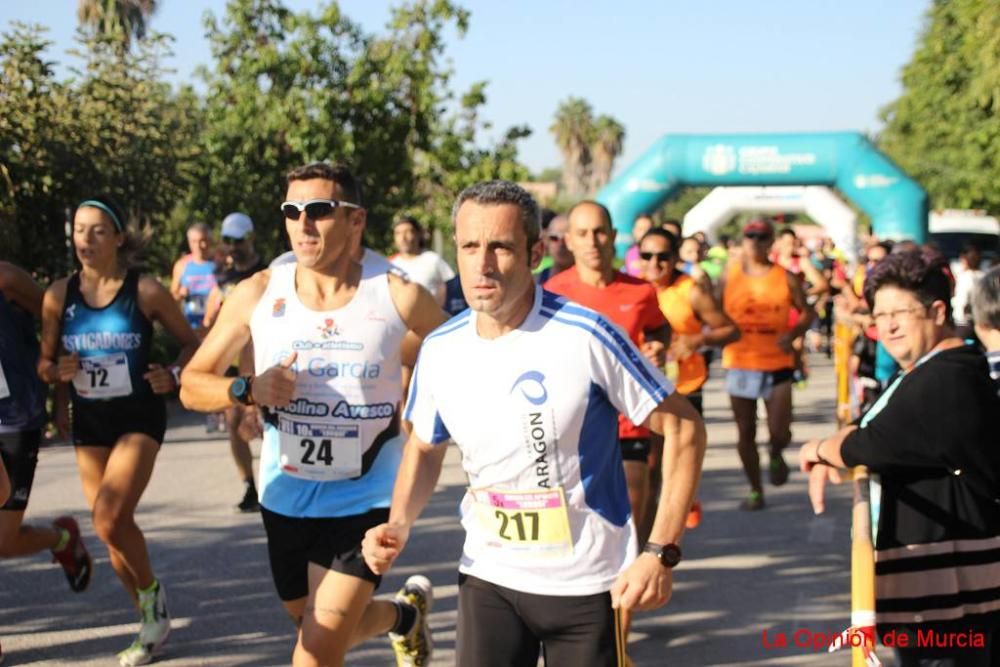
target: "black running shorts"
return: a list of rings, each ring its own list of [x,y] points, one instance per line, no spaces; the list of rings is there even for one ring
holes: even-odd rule
[[[125,397],[106,400],[73,400],[73,443],[77,446],[94,446],[113,447],[122,436],[131,433],[137,433],[146,435],[158,443],[162,443],[165,434],[167,421],[165,400],[160,396],[155,395],[142,397]]]
[[[280,600],[291,601],[306,597],[308,593],[308,563],[314,563],[326,569],[374,583],[377,588],[382,578],[369,569],[362,555],[361,544],[367,530],[388,520],[389,508],[374,509],[364,514],[332,518],[298,518],[285,516],[260,507],[266,534],[271,572]]]
[[[645,463],[648,459],[650,451],[650,438],[624,438],[620,440],[621,454],[623,461],[640,461]]]
[[[0,453],[10,481],[11,493],[10,497],[0,510],[17,511],[25,511],[33,483],[41,437],[41,429],[30,430],[7,433],[0,433]]]
[[[540,646],[547,665],[579,667],[620,667],[624,665],[624,641],[619,612],[612,609],[610,593],[582,596],[549,596],[524,593],[493,584],[469,575],[459,574],[459,611],[457,625],[457,666],[462,667],[534,667],[538,661]]]

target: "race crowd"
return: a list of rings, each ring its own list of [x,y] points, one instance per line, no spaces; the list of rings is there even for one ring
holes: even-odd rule
[[[356,177],[346,167],[316,162],[290,171],[281,210],[291,250],[267,263],[255,249],[254,222],[242,212],[224,218],[217,242],[209,225],[195,224],[187,232],[188,251],[173,266],[169,287],[135,267],[136,238],[118,201],[98,194],[76,206],[72,232],[79,269],[42,289],[22,267],[0,263],[0,557],[51,551],[75,592],[86,590],[94,567],[76,521],[68,515],[45,527],[23,522],[46,423],[71,440],[94,528],[140,618],[139,634],[116,658],[122,666],[148,664],[162,651],[172,628],[164,584],[156,577],[135,511],[152,473],[168,425],[165,397],[177,392],[185,407],[206,413],[208,430],[226,430],[242,490],[236,510],[261,514],[274,586],[295,628],[294,665],[340,665],[351,646],[388,632],[399,665],[427,665],[434,648],[427,617],[434,600],[430,580],[416,574],[390,599],[374,598],[374,590],[403,550],[437,483],[448,443],[458,445],[470,486],[460,506],[465,542],[459,561],[458,665],[509,665],[631,665],[625,648],[633,612],[667,604],[684,534],[703,521],[698,488],[706,444],[702,392],[716,357],[720,356],[748,491],[738,507],[750,513],[767,509],[765,483],[781,487],[790,476],[794,388],[809,380],[808,352],[832,355],[835,325],[852,328],[853,421],[829,437],[801,445],[798,466],[809,475],[812,506],[821,513],[825,483],[841,481],[843,469],[863,464],[872,472],[878,628],[981,632],[987,645],[979,650],[899,649],[900,665],[1000,665],[1000,274],[970,245],[954,268],[932,248],[868,237],[856,266],[835,245],[758,216],[743,224],[738,240],[683,234],[681,223],[642,215],[632,223],[633,244],[618,262],[614,220],[602,203],[582,200],[561,215],[541,208],[525,190],[504,180],[479,183],[457,194],[451,221],[458,272],[430,248],[421,222],[408,215],[393,221],[395,253],[386,258],[363,244],[368,212]],[[158,365],[149,356],[156,323],[181,347],[175,363]],[[757,428],[759,403],[766,414],[766,461],[760,457]],[[249,442],[263,438],[256,477]]]

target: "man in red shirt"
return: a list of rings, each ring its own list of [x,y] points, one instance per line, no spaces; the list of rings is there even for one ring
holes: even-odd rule
[[[659,307],[655,288],[649,283],[614,269],[614,249],[615,233],[609,213],[603,205],[593,201],[581,201],[568,212],[569,225],[565,237],[567,246],[574,256],[574,266],[556,275],[544,284],[544,288],[598,312],[622,328],[649,360],[660,368],[664,368],[666,351],[670,338],[670,328]],[[619,435],[630,502],[641,549],[648,536],[648,527],[645,514],[650,487],[650,466],[651,434],[649,430],[631,423],[623,416],[619,416]]]

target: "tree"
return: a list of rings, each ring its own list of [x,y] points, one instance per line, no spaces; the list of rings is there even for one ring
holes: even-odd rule
[[[120,48],[127,50],[131,45],[133,39],[140,41],[146,37],[149,18],[156,12],[159,0],[78,0],[77,16],[79,25],[88,37],[108,37]]]
[[[591,154],[592,158],[590,173],[589,191],[594,194],[609,182],[615,161],[622,151],[625,132],[624,127],[615,119],[606,115],[602,115],[595,120],[592,130]]]
[[[590,151],[590,143],[593,121],[593,114],[591,105],[582,98],[571,97],[559,104],[550,131],[554,136],[563,157],[563,186],[567,195],[577,198],[585,195],[588,189],[591,158]]]
[[[368,242],[376,248],[387,247],[390,221],[400,212],[415,211],[430,226],[444,223],[457,190],[471,178],[526,174],[516,162],[516,142],[523,134],[523,128],[512,128],[495,148],[481,149],[476,146],[477,130],[482,128],[476,112],[485,101],[485,83],[476,84],[460,98],[457,112],[449,117],[444,110],[453,97],[448,87],[451,71],[439,63],[444,48],[443,31],[450,26],[463,34],[469,14],[446,0],[420,0],[393,10],[385,36],[367,35],[332,3],[321,7],[316,14],[291,12],[277,0],[230,0],[221,22],[209,15],[205,23],[216,64],[202,73],[208,88],[203,144],[205,152],[190,198],[189,209],[205,212],[213,223],[232,210],[244,210],[257,222],[265,249],[277,250],[285,236],[276,209],[285,191],[284,174],[295,166],[320,159],[347,164],[359,177],[368,214]]]
[[[70,89],[54,79],[54,64],[43,57],[51,42],[43,38],[42,27],[15,23],[9,31],[0,35],[0,258],[13,259],[29,270],[50,274],[63,270],[66,261],[65,210],[78,190],[79,170],[73,147],[75,134]]]
[[[935,207],[979,208],[1000,211],[1000,130],[1000,4],[975,0],[935,0],[928,11],[924,28],[913,56],[902,72],[903,93],[883,110],[884,129],[878,139],[879,147],[926,188]]]

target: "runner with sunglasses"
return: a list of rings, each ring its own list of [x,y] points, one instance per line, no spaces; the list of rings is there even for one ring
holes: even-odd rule
[[[703,414],[702,388],[708,378],[708,370],[704,357],[698,352],[703,346],[720,347],[736,341],[741,337],[736,325],[722,309],[712,291],[710,282],[704,273],[701,282],[678,270],[678,239],[662,228],[653,228],[641,240],[639,246],[639,259],[644,278],[655,286],[659,305],[673,332],[667,355],[667,376],[675,385],[678,393],[687,397],[699,414]],[[687,528],[694,528],[701,522],[701,503],[695,500],[688,515]],[[668,416],[666,437],[676,437],[677,420]],[[659,486],[657,471],[659,466],[654,464],[651,500],[656,497]]]
[[[803,335],[815,317],[812,307],[808,304],[799,277],[769,260],[769,253],[774,240],[774,227],[767,218],[755,218],[744,226],[740,259],[731,263],[721,280],[720,290],[725,312],[739,327],[741,338],[723,348],[723,367],[727,369],[726,385],[738,430],[738,453],[751,490],[739,507],[744,510],[760,510],[764,508],[764,497],[756,439],[757,421],[757,400],[765,401],[770,442],[769,479],[774,486],[781,486],[787,481],[789,470],[781,452],[791,442],[792,400],[792,383],[795,363],[792,340]],[[794,326],[789,325],[789,310],[794,307],[801,313]]]
[[[81,271],[55,281],[45,293],[42,309],[42,338],[38,373],[42,380],[51,384],[70,382],[72,401],[72,436],[84,494],[92,510],[94,530],[108,548],[111,565],[141,613],[140,633],[132,645],[117,655],[122,666],[150,663],[171,632],[164,589],[154,574],[144,536],[134,519],[135,510],[150,479],[166,428],[166,405],[163,396],[177,389],[178,366],[169,369],[150,362],[154,322],[159,322],[182,347],[179,364],[195,350],[198,340],[170,292],[155,278],[142,275],[128,265],[137,243],[126,226],[123,210],[108,196],[97,196],[79,203],[73,218],[73,241]]]
[[[371,600],[380,577],[366,566],[359,549],[365,530],[387,519],[390,497],[402,451],[399,417],[404,366],[413,366],[421,339],[446,319],[428,291],[389,272],[366,277],[354,257],[367,218],[356,179],[346,168],[318,162],[289,172],[286,200],[281,209],[297,263],[275,266],[239,284],[224,304],[216,324],[186,370],[181,397],[187,407],[209,412],[231,406],[260,406],[266,423],[261,458],[261,504],[271,569],[277,593],[298,628],[293,665],[342,665],[347,649],[373,636],[389,631],[400,665],[426,665],[432,648],[426,619],[433,597],[428,579],[412,576],[393,601]],[[231,350],[253,343],[256,373],[231,379],[223,376]]]
[[[364,558],[376,573],[388,570],[405,547],[415,521],[432,497],[450,439],[459,446],[470,486],[461,504],[465,541],[460,566],[456,638],[459,667],[535,666],[542,647],[547,665],[582,667],[616,667],[626,664],[621,612],[660,607],[671,597],[672,569],[679,561],[685,514],[697,484],[705,442],[704,425],[695,411],[642,355],[622,329],[597,313],[537,287],[530,272],[542,256],[537,203],[515,183],[494,181],[477,184],[460,193],[452,212],[461,281],[471,307],[426,338],[411,387],[406,415],[413,425],[393,495],[390,521],[369,531],[364,542]],[[657,511],[651,539],[639,556],[617,439],[619,413],[659,431],[667,413],[680,418],[680,437],[671,442],[664,464],[669,480]]]
[[[208,330],[212,327],[224,302],[240,282],[267,268],[254,247],[254,229],[251,217],[235,211],[224,218],[221,229],[221,249],[223,253],[223,263],[215,273],[216,285],[209,294],[205,310],[204,325]],[[222,413],[230,444],[230,452],[243,485],[243,494],[235,507],[237,511],[246,513],[259,511],[258,493],[253,474],[253,458],[247,434],[240,426],[249,411],[242,406],[232,406]],[[232,378],[252,369],[252,350],[241,350],[231,361],[227,374]]]

